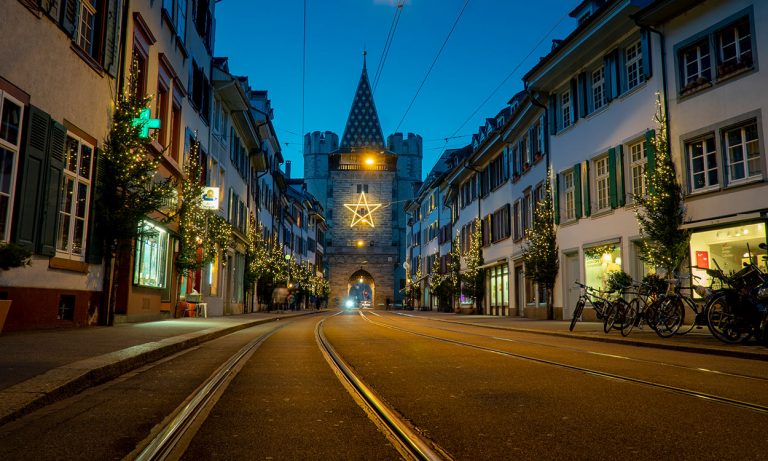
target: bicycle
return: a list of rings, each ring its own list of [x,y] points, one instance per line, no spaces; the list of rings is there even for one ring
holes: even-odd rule
[[[602,295],[607,293],[576,281],[574,283],[580,287],[581,292],[576,304],[570,325],[569,330],[573,331],[576,323],[582,314],[587,302],[591,304],[598,320],[603,320],[606,316],[606,311],[611,302]]]
[[[621,329],[622,336],[628,336],[634,327],[639,327],[643,321],[661,337],[668,337],[673,335],[682,322],[682,317],[671,312],[664,307],[665,295],[658,287],[646,282],[641,282],[638,284],[633,284],[635,297],[629,303],[625,316],[625,321]]]

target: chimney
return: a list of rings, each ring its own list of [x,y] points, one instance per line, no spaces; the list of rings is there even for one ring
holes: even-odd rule
[[[286,160],[285,165],[285,174],[287,179],[290,179],[291,177],[291,162],[290,160]]]

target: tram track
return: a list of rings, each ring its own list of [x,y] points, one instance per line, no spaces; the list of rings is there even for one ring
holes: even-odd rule
[[[258,347],[265,342],[268,338],[285,326],[280,324],[274,329],[254,339],[240,349],[225,362],[199,387],[197,391],[174,412],[166,423],[141,443],[134,452],[128,455],[125,459],[133,459],[141,461],[157,461],[169,459],[178,459],[183,452],[190,438],[205,419],[207,414],[226,389],[227,385],[231,382]]]
[[[598,356],[638,363],[654,365],[713,375],[758,381],[763,382],[768,382],[768,377],[764,377],[691,366],[628,356],[624,355],[604,353],[569,346],[557,345],[543,342],[527,340],[506,338],[498,336],[494,336],[486,335],[442,327],[434,327],[433,325],[432,329],[470,336],[475,336],[500,341],[566,351]],[[478,328],[488,328],[487,326],[473,323],[447,322],[437,319],[424,319],[419,317],[402,314],[396,314],[405,316],[412,319],[426,320],[432,322],[443,322],[451,324],[456,324]],[[495,331],[499,328],[493,328]]]
[[[315,336],[319,347],[329,365],[348,391],[379,428],[383,430],[395,447],[405,459],[424,460],[447,460],[452,459],[448,453],[429,440],[422,436],[417,429],[412,427],[393,409],[386,405],[373,389],[369,386],[359,377],[336,351],[325,336],[322,328],[325,318],[316,323]]]
[[[478,350],[498,355],[564,369],[614,381],[634,384],[666,391],[698,399],[756,412],[762,414],[768,414],[768,406],[739,400],[700,391],[618,374],[595,369],[508,351],[467,342],[428,334],[384,323],[370,318],[361,312],[361,317],[371,324],[416,336],[459,346]],[[460,334],[464,332],[454,332]]]

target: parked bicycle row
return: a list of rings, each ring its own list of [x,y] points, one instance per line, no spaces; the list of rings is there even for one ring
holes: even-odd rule
[[[714,337],[726,343],[741,343],[753,338],[768,346],[768,275],[759,269],[754,258],[750,254],[749,261],[737,272],[726,275],[714,259],[715,268],[705,268],[711,282],[708,286],[699,285],[697,277],[680,274],[666,278],[651,275],[638,282],[623,272],[611,273],[607,289],[598,289],[575,281],[581,290],[570,325],[571,332],[588,304],[593,308],[597,320],[602,321],[606,334],[612,330],[619,330],[623,336],[629,335],[634,328],[646,324],[659,336],[664,338],[679,334],[685,334],[697,327],[707,326]],[[766,245],[762,242],[759,247],[766,250]],[[692,313],[694,319],[685,319]]]

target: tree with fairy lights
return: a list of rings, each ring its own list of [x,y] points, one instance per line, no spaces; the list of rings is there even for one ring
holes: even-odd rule
[[[431,268],[431,272],[429,278],[430,294],[438,298],[438,309],[447,303],[448,289],[448,283],[449,281],[447,276],[441,272],[441,267],[439,253],[436,254]]]
[[[261,304],[258,294],[258,287],[259,281],[265,272],[267,262],[268,250],[267,242],[264,236],[264,229],[262,225],[257,222],[254,215],[250,215],[247,236],[245,284],[247,293],[257,293],[257,303]]]
[[[417,264],[413,283],[411,283],[411,299],[414,304],[418,304],[420,307],[421,297],[421,290],[422,276],[423,278],[421,267],[421,258],[420,255],[417,259]]]
[[[464,256],[465,270],[462,276],[462,293],[466,296],[473,299],[475,313],[481,313],[481,304],[483,292],[484,271],[480,268],[483,264],[482,245],[482,232],[480,219],[475,218],[470,235],[470,241],[468,250]]]
[[[461,285],[461,250],[458,236],[453,240],[450,254],[448,260],[447,274],[448,278],[448,283],[451,303],[455,302],[456,296],[460,293]],[[445,307],[448,308],[452,306],[450,305]]]
[[[677,180],[673,162],[670,154],[666,128],[667,124],[660,95],[657,93],[655,121],[657,126],[655,133],[648,138],[646,145],[648,162],[646,173],[648,194],[644,195],[635,195],[634,200],[637,205],[636,214],[641,235],[640,258],[655,268],[664,268],[669,274],[678,269],[687,256],[690,235],[687,230],[681,229],[686,213],[682,187]]]
[[[150,105],[151,97],[137,94],[137,64],[133,63],[126,92],[118,97],[112,117],[110,132],[105,140],[96,168],[96,218],[95,233],[98,240],[98,246],[104,256],[104,267],[103,300],[105,307],[99,320],[101,324],[112,325],[117,301],[117,282],[124,258],[129,258],[133,240],[148,237],[155,227],[140,224],[151,217],[160,222],[166,221],[167,217],[162,214],[167,206],[173,203],[175,195],[174,185],[169,178],[161,178],[158,172],[161,156],[152,146],[153,137],[147,135],[150,119],[142,116]]]
[[[535,207],[533,223],[526,233],[527,241],[523,248],[523,258],[525,270],[525,276],[544,288],[546,300],[547,319],[554,320],[554,286],[559,270],[558,250],[554,217],[554,208],[551,184],[551,169],[548,169],[544,186],[544,196],[538,200]]]
[[[179,285],[183,276],[191,277],[206,265],[215,260],[219,251],[228,249],[233,243],[233,235],[232,226],[223,218],[210,209],[205,208],[203,204],[204,185],[203,176],[204,165],[200,163],[199,142],[195,141],[191,145],[184,166],[184,176],[176,182],[179,193],[179,205],[174,216],[178,221],[179,241],[179,251],[175,263]]]

